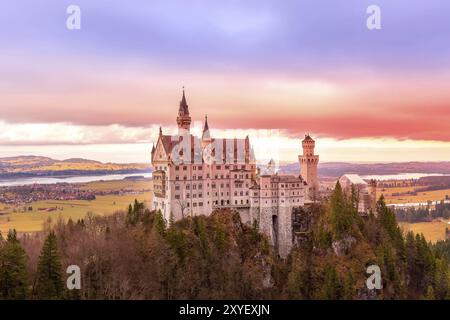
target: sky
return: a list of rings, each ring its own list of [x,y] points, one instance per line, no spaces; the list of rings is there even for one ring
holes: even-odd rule
[[[202,119],[207,113],[213,137],[243,137],[249,134],[258,159],[276,158],[288,162],[296,162],[305,132],[313,136],[322,161],[379,162],[450,160],[450,2],[442,0],[317,0],[313,1],[237,0],[151,0],[117,1],[97,0],[17,0],[0,2],[0,157],[30,154],[48,156],[60,159],[80,157],[109,162],[149,162],[151,146],[157,137],[159,125],[167,134],[176,132],[176,114],[184,85],[193,122],[193,132],[201,133]],[[66,27],[67,7],[74,4],[81,8],[81,30],[70,30]],[[381,30],[368,30],[366,23],[368,6],[375,4],[381,9]]]

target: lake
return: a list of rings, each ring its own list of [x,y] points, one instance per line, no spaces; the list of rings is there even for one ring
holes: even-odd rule
[[[449,174],[443,174],[423,173],[400,173],[398,174],[378,175],[362,175],[361,177],[364,179],[373,179],[381,181],[390,180],[401,180],[414,179],[418,179],[423,177],[434,176],[450,176]]]
[[[40,177],[22,178],[16,179],[0,180],[0,186],[16,186],[36,184],[44,184],[67,183],[84,183],[103,180],[104,181],[121,180],[127,177],[141,177],[149,178],[153,175],[150,173],[137,173],[135,174],[120,174],[102,175],[80,176],[46,177]]]

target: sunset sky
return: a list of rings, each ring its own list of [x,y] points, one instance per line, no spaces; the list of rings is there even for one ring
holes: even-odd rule
[[[213,136],[240,137],[249,134],[259,159],[274,157],[295,163],[304,133],[314,136],[321,161],[381,162],[402,161],[450,161],[450,1],[434,0],[323,0],[305,1],[227,0],[219,1],[203,0],[136,0],[132,1],[116,0],[49,0],[33,1],[16,0],[0,2],[0,157],[30,154],[59,158],[80,157],[113,162],[146,162],[161,124],[165,133],[174,133],[181,89],[184,85],[195,131],[200,134],[203,117],[207,113]],[[372,4],[380,5],[382,30],[368,30],[366,8]],[[81,7],[81,30],[68,30],[66,9],[71,3]]]

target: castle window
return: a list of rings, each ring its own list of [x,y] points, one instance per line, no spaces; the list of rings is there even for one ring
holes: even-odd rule
[[[194,183],[193,186],[192,186],[195,191],[196,189],[196,185]]]
[[[209,179],[210,178],[210,174],[208,173],[207,175],[207,179]]]
[[[201,193],[197,196],[200,198],[202,198],[202,193]]]
[[[230,177],[228,173],[226,176],[227,179]]]
[[[237,205],[237,200],[235,200],[235,205]]]
[[[221,168],[221,166],[219,165],[215,167],[217,168],[215,169],[220,170]]]
[[[221,175],[221,179],[225,178],[223,177],[225,176]]]
[[[179,176],[177,174],[176,179],[177,180],[179,180]]]
[[[225,165],[225,169],[229,170],[227,169],[229,169],[229,165]]]
[[[245,170],[246,166],[244,164],[243,166],[242,164],[241,169]]]
[[[188,190],[190,189],[190,185],[188,183],[186,186],[187,191]]]
[[[198,187],[200,189],[202,189],[202,184],[199,184]]]
[[[190,194],[188,192],[186,195],[186,198],[190,198]]]
[[[193,207],[197,207],[197,203],[195,201],[193,204]]]
[[[201,206],[203,206],[203,202],[199,202],[199,206],[203,207]]]
[[[180,199],[180,195],[175,195],[175,199]]]
[[[198,176],[198,180],[202,180],[202,176]]]
[[[202,170],[202,166],[198,166],[197,168],[198,170]]]
[[[185,176],[184,175],[183,180],[187,180],[187,177]]]
[[[175,190],[179,190],[180,189],[179,185],[176,185],[175,188]]]
[[[183,171],[186,171],[187,170],[187,166],[183,166]]]
[[[237,196],[237,192],[235,190],[234,195],[235,196]]]

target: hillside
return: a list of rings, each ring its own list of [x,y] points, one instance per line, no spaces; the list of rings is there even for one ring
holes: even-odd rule
[[[61,160],[56,160],[51,158],[38,156],[20,156],[16,157],[12,157],[0,158],[0,178],[5,179],[20,177],[47,176],[59,175],[57,176],[71,175],[107,174],[136,173],[149,172],[150,168],[148,164],[141,164],[135,163],[127,164],[105,163],[91,160],[76,158]]]
[[[216,211],[209,216],[188,217],[166,226],[160,213],[147,210],[142,203],[135,202],[127,211],[110,216],[89,216],[79,221],[59,221],[54,227],[54,234],[47,237],[48,228],[32,237],[24,235],[20,242],[27,257],[22,266],[23,272],[28,272],[28,277],[24,277],[23,294],[18,298],[119,299],[325,299],[446,299],[450,297],[449,259],[450,241],[429,244],[424,237],[412,233],[402,234],[392,213],[380,199],[377,208],[377,216],[362,217],[357,214],[354,201],[344,195],[338,185],[330,200],[313,206],[309,210],[310,224],[309,231],[296,235],[297,243],[289,258],[284,261],[278,257],[264,236],[259,233],[256,225],[250,227],[242,223],[238,214],[229,210]],[[62,270],[73,263],[81,267],[83,286],[79,292],[61,292],[52,297],[33,289],[32,279],[40,278],[38,272],[39,251],[45,241],[56,235]],[[383,289],[369,290],[366,285],[368,266],[379,266]],[[6,297],[16,299],[17,287],[7,287]],[[2,241],[0,236],[0,252],[17,243]]]
[[[342,162],[327,162],[323,163],[319,163],[318,167],[319,175],[323,177],[338,177],[347,173],[352,173],[362,175],[381,175],[388,174],[411,173],[425,173],[450,174],[450,162],[412,162],[390,163],[378,163],[362,164]],[[298,162],[292,164],[284,165],[280,167],[281,171],[289,173],[296,173],[300,171]]]

